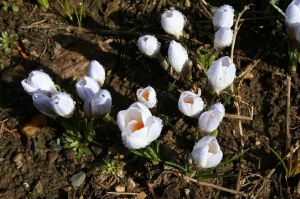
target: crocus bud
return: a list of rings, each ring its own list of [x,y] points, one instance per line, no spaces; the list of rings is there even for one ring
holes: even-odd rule
[[[225,108],[223,104],[219,102],[215,104],[210,107],[210,110],[214,110],[219,111],[220,114],[218,115],[220,116],[219,120],[222,121],[222,120],[225,115]]]
[[[55,117],[56,115],[52,109],[50,101],[50,98],[46,95],[42,93],[37,92],[32,95],[33,104],[37,110],[46,115],[51,117]]]
[[[216,138],[212,136],[206,136],[196,143],[191,154],[191,158],[192,162],[197,168],[201,169],[214,167],[218,165],[221,161],[223,156],[223,152],[221,150],[218,142]]]
[[[52,96],[50,101],[52,109],[56,114],[61,116],[65,118],[69,118],[72,117],[73,114],[75,109],[75,103],[71,97],[70,96],[70,95],[64,92],[58,92],[53,95]]]
[[[213,62],[209,69],[207,73],[209,83],[217,94],[218,94],[230,85],[234,80],[236,73],[236,69],[235,65],[232,61],[228,56],[224,56]]]
[[[88,76],[92,78],[97,82],[98,82],[99,85],[102,86],[105,80],[105,71],[103,67],[98,61],[94,60],[93,60],[89,63],[88,68]]]
[[[204,103],[201,97],[190,91],[186,91],[182,92],[178,101],[178,108],[182,114],[183,114],[189,117],[194,117],[198,116],[203,109],[204,107]]]
[[[28,78],[24,79],[21,83],[25,91],[30,95],[31,95],[36,92],[45,93],[43,94],[49,95],[54,93],[58,91],[57,90],[54,83],[50,77],[49,75],[42,71],[37,70],[33,70],[35,71],[30,72]]]
[[[160,43],[158,41],[155,36],[149,35],[145,35],[140,37],[139,38],[137,44],[140,51],[144,54],[151,57],[155,55],[159,52],[160,48]]]
[[[99,91],[92,97],[91,102],[91,112],[94,117],[102,116],[103,115],[109,112],[110,112],[112,104],[112,100],[110,92],[107,90],[103,89]]]
[[[169,62],[176,72],[180,74],[187,65],[188,61],[188,55],[186,49],[179,43],[173,40],[170,43],[168,50],[168,58]]]
[[[220,49],[222,49],[231,45],[233,37],[233,31],[229,28],[221,28],[215,33],[214,40],[214,48],[222,50]]]
[[[92,117],[91,103],[91,99],[84,101],[84,106],[83,107],[84,113],[85,113],[87,117]]]
[[[157,101],[156,94],[155,90],[150,86],[149,86],[145,88],[142,88],[138,89],[136,94],[137,96],[138,101],[142,103],[148,107],[148,108],[152,108],[156,105]]]
[[[82,77],[76,84],[76,88],[77,94],[83,101],[85,101],[89,99],[94,96],[95,93],[99,91],[100,88],[97,82],[92,78],[88,76],[84,76],[86,77]]]
[[[231,28],[233,26],[234,18],[234,9],[229,5],[224,5],[220,7],[215,11],[213,18],[213,25],[216,30],[222,27]]]
[[[183,33],[183,29],[185,24],[185,20],[184,17],[181,12],[178,11],[174,9],[170,9],[172,10],[167,10],[162,14],[161,19],[161,23],[162,27],[166,33],[173,35],[176,37],[178,37],[182,35]]]
[[[295,35],[298,27],[300,23],[300,1],[295,0],[291,2],[287,8],[285,14],[285,21],[287,29],[292,38],[295,38]]]
[[[143,148],[150,144],[150,143],[158,138],[161,132],[163,126],[160,118],[153,116],[148,108],[144,104],[137,102],[131,105],[128,109],[124,110],[118,112],[117,119],[117,123],[119,128],[122,133],[122,139],[123,143],[127,148],[134,149],[138,149]]]
[[[222,113],[216,110],[208,110],[210,111],[203,112],[200,116],[198,121],[199,129],[202,133],[207,134],[211,133],[212,132],[217,129],[221,122],[220,118],[222,118]]]

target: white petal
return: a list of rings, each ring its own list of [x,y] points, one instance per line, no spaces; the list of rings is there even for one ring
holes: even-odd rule
[[[215,110],[219,111],[220,115],[219,113],[219,120],[222,121],[222,120],[225,115],[225,108],[223,104],[219,102],[220,103],[217,103],[211,106],[210,109],[211,110]]]
[[[295,34],[300,23],[300,8],[298,3],[293,1],[292,1],[290,5],[287,8],[285,14],[285,21],[287,28],[292,35],[293,36]]]
[[[187,52],[183,46],[179,43],[173,40],[170,43],[168,50],[168,58],[169,62],[173,68],[174,68],[177,73],[181,73],[184,67],[186,67],[188,60],[188,56]]]
[[[165,32],[169,34],[173,35],[177,37],[182,35],[183,33],[183,29],[185,24],[185,20],[184,17],[181,12],[178,11],[174,9],[172,10],[167,10],[162,14],[161,19],[161,24]]]
[[[117,124],[121,132],[125,132],[126,130],[125,118],[128,110],[121,110],[123,111],[119,111],[117,115]]]
[[[147,128],[143,128],[138,131],[134,132],[127,132],[129,131],[122,132],[122,139],[123,143],[127,148],[134,149],[138,149],[146,147],[149,143],[147,140],[147,133],[148,129]]]
[[[214,48],[218,49],[222,49],[231,45],[233,36],[233,31],[231,29],[227,28],[221,28],[215,33],[214,42]]]
[[[150,118],[152,115],[149,109],[143,104],[139,102],[136,102],[132,104],[128,109],[130,110],[134,110],[138,111],[141,115],[142,116],[142,120],[145,124],[146,122],[149,116]]]
[[[155,36],[149,35],[145,35],[140,37],[139,38],[137,42],[138,47],[141,52],[148,56],[153,56],[157,54],[159,52],[160,48],[160,44],[156,38]]]
[[[220,7],[215,11],[213,18],[213,24],[215,28],[216,29],[220,29],[218,28],[224,27],[231,28],[233,24],[234,13],[234,9],[229,5],[224,5]]]
[[[72,117],[73,114],[75,109],[75,103],[71,97],[67,94],[63,92],[58,92],[52,96],[50,101],[51,103],[52,108],[55,113],[63,117],[68,118]]]
[[[92,98],[96,92],[98,92],[100,88],[97,82],[92,78],[88,76],[84,76],[86,77],[83,77],[77,82],[75,86],[76,86],[76,91],[78,96],[84,101],[88,100]]]
[[[105,72],[104,68],[98,61],[94,60],[93,60],[89,63],[88,68],[88,76],[92,78],[100,84],[100,86],[102,86],[105,80]]]
[[[152,117],[149,117],[145,125],[147,127],[148,127],[147,141],[150,143],[155,140],[160,136],[162,129],[163,126],[162,121],[160,118],[154,116],[150,116]]]
[[[211,111],[207,111],[201,114],[198,121],[199,129],[201,132],[206,133],[210,133],[217,129],[220,124],[220,112],[215,110],[209,110]]]
[[[87,117],[92,117],[91,103],[91,99],[84,101],[84,104],[83,109]]]
[[[92,97],[91,102],[91,107],[92,115],[95,117],[103,115],[109,112],[110,112],[112,104],[112,99],[109,91],[104,89],[103,89],[99,91]]]
[[[208,159],[207,163],[206,164],[206,168],[209,168],[217,166],[221,161],[223,157],[223,153],[222,151],[218,151],[216,154],[212,154]]]
[[[53,112],[50,102],[50,98],[48,96],[37,92],[32,95],[33,104],[36,108],[38,110],[42,113],[48,116],[53,117],[57,115]]]

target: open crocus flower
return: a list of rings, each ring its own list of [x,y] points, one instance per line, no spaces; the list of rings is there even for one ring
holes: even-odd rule
[[[184,17],[181,12],[178,11],[174,9],[170,9],[172,10],[167,10],[162,14],[161,19],[161,23],[162,27],[166,33],[173,35],[178,38],[180,36],[183,34],[183,29],[185,24],[185,20]]]
[[[88,68],[88,76],[92,78],[97,82],[98,82],[99,85],[102,86],[105,80],[105,71],[103,67],[98,61],[94,60],[93,60],[89,63]]]
[[[163,126],[160,118],[153,116],[148,108],[143,104],[139,102],[135,102],[126,110],[120,111],[117,116],[117,122],[118,126],[122,133],[122,137],[123,143],[127,148],[134,149],[138,149],[143,148],[150,144],[153,141],[158,138],[161,132]]]
[[[297,30],[300,23],[300,2],[299,0],[295,0],[291,2],[287,8],[285,14],[285,21],[287,29],[290,35],[294,38]]]
[[[219,94],[231,84],[234,80],[236,73],[236,69],[235,65],[232,61],[228,56],[224,56],[213,62],[209,69],[207,73],[209,83],[217,94]]]
[[[145,87],[147,88],[142,88],[138,89],[136,94],[137,96],[138,101],[142,103],[148,107],[148,108],[152,108],[156,105],[157,101],[156,94],[155,90],[150,86]]]
[[[55,117],[56,115],[52,109],[50,101],[50,98],[46,95],[42,93],[37,92],[32,95],[33,104],[36,108],[37,110],[46,115],[51,117]]]
[[[231,45],[233,36],[233,31],[229,28],[221,28],[215,33],[214,40],[214,48],[222,50],[220,49],[222,49]]]
[[[92,78],[88,76],[84,76],[86,77],[83,77],[77,82],[75,86],[76,86],[76,91],[78,96],[84,101],[88,100],[92,97],[93,97],[96,92],[98,92],[100,88],[97,82]]]
[[[169,62],[176,72],[180,74],[184,69],[187,65],[188,61],[188,55],[186,49],[179,43],[173,40],[170,43],[168,50],[168,58]]]
[[[145,35],[140,37],[139,38],[137,42],[138,47],[141,52],[146,55],[151,57],[156,55],[159,52],[160,48],[160,44],[156,38],[155,36],[149,35]]]
[[[99,91],[92,97],[90,104],[91,108],[91,112],[92,116],[96,117],[101,116],[109,112],[110,112],[112,104],[112,98],[110,92],[107,90],[103,89]]]
[[[233,24],[234,20],[234,9],[229,5],[224,5],[220,7],[215,11],[213,18],[213,25],[216,30],[222,27],[231,28]]]
[[[45,93],[43,94],[49,95],[54,93],[58,91],[57,90],[54,83],[50,77],[49,75],[42,71],[37,70],[33,70],[35,71],[30,72],[28,78],[24,79],[21,83],[25,91],[30,95],[31,95],[36,92]]]
[[[212,132],[217,129],[223,119],[223,118],[225,114],[225,108],[223,104],[221,103],[216,103],[210,107],[210,110],[205,112],[201,114],[198,121],[199,129],[202,132],[208,134]]]
[[[209,168],[217,166],[221,161],[223,156],[223,152],[221,151],[220,147],[216,138],[212,136],[205,136],[199,141],[195,145],[191,154],[191,160],[194,165],[198,168]]]
[[[73,114],[75,109],[75,103],[71,97],[70,96],[70,95],[64,92],[58,92],[51,96],[51,98],[50,101],[52,109],[56,114],[66,118],[68,118],[72,117]]]
[[[203,109],[204,107],[204,103],[201,97],[190,91],[186,91],[182,92],[178,101],[178,108],[182,114],[183,114],[189,117],[194,117],[198,116]]]

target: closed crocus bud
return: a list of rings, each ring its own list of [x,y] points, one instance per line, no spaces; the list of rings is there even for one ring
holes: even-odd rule
[[[30,72],[28,78],[24,79],[21,83],[25,91],[30,95],[31,95],[36,92],[45,93],[43,94],[49,95],[54,93],[58,91],[57,90],[54,83],[50,77],[49,75],[42,71],[37,70],[33,70],[35,71]]]
[[[218,165],[221,161],[223,156],[223,152],[221,150],[218,142],[216,138],[212,136],[206,136],[196,143],[191,154],[192,163],[198,168],[201,169],[214,167]]]
[[[92,97],[93,97],[95,93],[99,91],[100,88],[97,82],[92,78],[88,76],[84,76],[86,77],[83,77],[77,82],[75,86],[76,86],[76,91],[78,96],[84,101],[88,100]]]
[[[176,72],[180,74],[187,65],[188,61],[188,55],[186,49],[179,43],[173,40],[170,43],[168,50],[168,58],[169,62]]]
[[[156,55],[159,52],[160,48],[160,44],[156,38],[155,36],[149,35],[145,35],[140,37],[139,38],[137,44],[140,51],[144,54],[151,57]]]
[[[204,103],[201,97],[190,91],[186,91],[182,92],[178,101],[178,108],[182,114],[183,114],[189,117],[194,117],[198,116],[203,109],[204,107]]]
[[[118,113],[117,118],[117,123],[119,128],[122,133],[122,139],[123,143],[127,148],[134,149],[138,149],[143,148],[150,144],[150,143],[158,138],[161,132],[163,125],[161,119],[152,115],[149,109],[143,104],[139,102],[135,102],[127,110],[123,110]]]
[[[97,82],[98,82],[99,85],[102,86],[105,80],[105,72],[104,68],[98,61],[94,60],[93,60],[89,63],[88,68],[88,76],[92,78]]]
[[[70,96],[70,95],[64,92],[58,92],[53,95],[52,96],[50,101],[52,109],[56,114],[65,118],[69,118],[72,117],[73,114],[75,109],[75,103],[71,97]]]
[[[162,14],[161,19],[161,23],[162,27],[166,33],[173,35],[178,38],[180,36],[183,34],[183,29],[185,24],[185,20],[184,17],[181,12],[178,11],[174,9],[170,9],[172,10],[167,10]]]
[[[101,116],[109,112],[110,112],[112,104],[112,98],[110,92],[107,90],[103,89],[99,91],[92,97],[91,102],[91,110],[92,116],[96,117]]]
[[[220,7],[215,11],[213,18],[213,25],[216,30],[223,27],[230,28],[233,26],[234,18],[234,9],[229,5],[224,5]]]
[[[286,26],[288,31],[291,36],[291,37],[295,38],[295,35],[298,27],[300,23],[300,2],[299,0],[295,1],[295,0],[291,2],[287,8],[285,14],[285,20]]]
[[[231,45],[233,36],[233,31],[229,28],[221,28],[215,33],[214,40],[214,48],[218,49],[222,49]]]
[[[219,119],[221,122],[223,118],[225,115],[225,108],[223,104],[219,102],[220,103],[217,103],[211,106],[210,109],[210,110],[214,110],[219,111],[220,115],[219,113]]]
[[[37,110],[46,115],[51,117],[55,117],[56,115],[52,109],[50,101],[50,98],[46,95],[42,93],[37,92],[32,95],[33,104]]]
[[[156,93],[154,89],[150,86],[149,86],[145,88],[142,88],[138,89],[136,94],[137,96],[138,101],[142,103],[148,107],[148,108],[152,108],[155,107],[155,106],[157,102]]]
[[[217,110],[208,110],[210,111],[203,112],[200,116],[198,122],[199,129],[202,133],[207,134],[211,133],[212,132],[217,129],[221,122],[222,121],[221,118],[223,118],[222,115],[222,113]]]
[[[207,73],[209,83],[217,94],[219,94],[231,84],[232,84],[236,75],[236,69],[235,65],[232,61],[228,56],[224,56],[213,62],[209,69]]]

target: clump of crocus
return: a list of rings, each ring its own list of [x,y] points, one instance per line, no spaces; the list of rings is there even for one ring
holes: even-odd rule
[[[221,50],[226,47],[230,46],[232,42],[233,36],[233,31],[231,29],[227,28],[223,27],[225,28],[221,28],[215,33],[214,40],[214,48]]]
[[[160,44],[156,38],[155,36],[149,35],[145,35],[140,37],[139,38],[137,42],[138,47],[141,52],[146,55],[152,57],[159,53],[160,48]]]
[[[213,25],[215,29],[216,30],[223,27],[224,28],[230,28],[233,26],[234,18],[234,9],[229,5],[224,5],[220,7],[215,11],[213,18]]]
[[[150,86],[145,87],[147,88],[139,88],[136,93],[137,98],[139,102],[143,103],[145,105],[149,108],[154,108],[157,103],[157,99],[155,90]]]
[[[161,119],[152,115],[149,109],[143,104],[139,102],[134,102],[128,109],[124,110],[118,112],[117,119],[117,123],[119,128],[122,133],[122,139],[123,143],[127,148],[132,149],[139,149],[144,148],[150,144],[150,143],[158,138],[161,132],[163,125]]]
[[[162,27],[166,33],[173,35],[177,38],[178,38],[183,35],[183,29],[185,24],[185,20],[183,14],[180,12],[174,9],[169,9],[171,10],[167,10],[162,14],[161,19],[161,23]]]
[[[199,118],[198,123],[199,129],[202,133],[207,134],[211,133],[212,132],[217,129],[221,122],[225,114],[225,109],[223,105],[224,104],[218,103],[214,105],[207,111],[202,113]]]
[[[204,103],[201,97],[194,93],[190,91],[185,91],[183,92],[182,92],[178,101],[178,108],[182,114],[183,114],[189,117],[194,117],[198,116],[203,109],[204,107]]]
[[[25,79],[21,81],[22,86],[26,92],[30,95],[32,95],[37,92],[42,93],[43,93],[49,96],[54,93],[58,91],[57,90],[54,83],[49,75],[41,70],[35,70],[31,72],[30,71],[28,78]]]
[[[225,89],[232,84],[235,78],[236,74],[236,69],[235,65],[232,61],[228,56],[224,56],[213,62],[209,69],[207,73],[208,80],[210,84],[215,92],[215,93],[219,94]]]
[[[179,43],[173,40],[170,43],[168,50],[168,58],[169,62],[176,72],[180,74],[184,69],[185,71],[185,67],[187,67],[188,61],[188,55],[186,49]]]
[[[190,155],[190,159],[193,164],[198,168],[201,169],[214,167],[218,165],[221,161],[223,157],[223,153],[220,148],[219,144],[216,138],[212,136],[206,136],[196,143],[191,154]]]
[[[101,86],[104,84],[105,78],[105,72],[104,68],[98,61],[94,60],[93,60],[89,63],[88,68],[88,76],[92,78]]]

